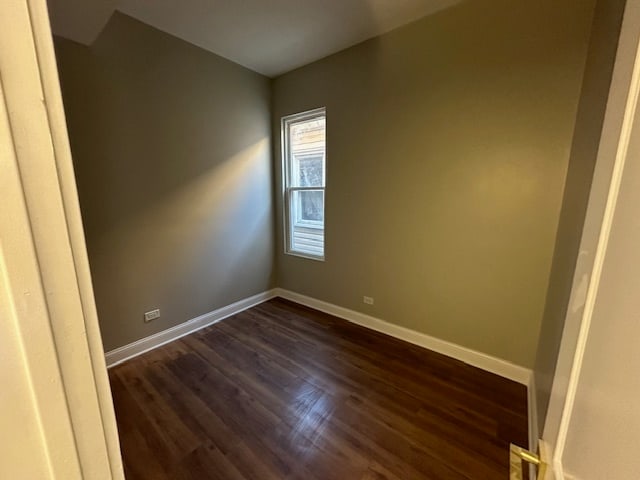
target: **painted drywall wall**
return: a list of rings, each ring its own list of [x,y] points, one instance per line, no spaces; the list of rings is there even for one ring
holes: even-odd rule
[[[534,368],[539,432],[544,426],[558,355],[573,286],[585,293],[589,278],[587,272],[574,279],[580,248],[585,218],[600,141],[615,57],[626,0],[599,0],[596,7],[583,84],[557,235],[551,272]],[[595,247],[582,252],[582,256],[593,261]],[[569,314],[581,314],[583,304],[576,303]],[[597,232],[593,238],[597,242]],[[577,330],[574,335],[577,340]]]
[[[562,459],[566,477],[584,480],[599,480],[603,479],[632,480],[640,478],[640,463],[637,458],[637,434],[640,429],[640,410],[637,405],[640,394],[640,351],[637,346],[640,334],[638,286],[640,282],[640,217],[638,213],[640,198],[640,126],[636,115],[610,233],[599,282],[578,384]]]
[[[318,262],[284,254],[280,174],[276,177],[277,223],[277,278],[278,286],[364,313],[528,367],[533,366],[545,300],[595,1],[574,0],[527,2],[484,0],[464,3],[284,75],[273,81],[273,127],[278,130],[280,117],[324,105],[327,109],[326,261]],[[274,150],[276,172],[280,172],[280,144]],[[364,294],[376,299],[373,306],[363,305]]]
[[[91,48],[57,38],[56,43],[59,67],[102,335],[108,351],[273,287],[273,227],[270,110],[270,88],[269,79],[120,14],[115,14]],[[160,307],[161,318],[150,323],[143,322],[143,312]]]

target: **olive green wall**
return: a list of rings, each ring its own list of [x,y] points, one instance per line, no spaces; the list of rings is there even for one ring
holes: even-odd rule
[[[556,367],[578,257],[591,185],[597,158],[608,95],[626,0],[598,0],[595,12],[573,142],[552,265],[534,370],[538,413],[539,431],[543,429]],[[577,343],[577,331],[571,333]],[[593,252],[583,252],[587,255],[593,256]]]
[[[106,351],[118,347],[265,290],[273,286],[273,229],[270,109],[270,86],[269,79],[120,14],[115,14],[91,48],[56,38],[59,67],[102,335]],[[160,307],[162,317],[150,323],[143,323],[143,312]]]
[[[595,1],[576,0],[517,2],[510,0],[480,0],[466,2],[282,76],[273,81],[273,127],[278,130],[280,117],[324,105],[327,109],[328,171],[326,197],[326,262],[318,262],[284,254],[279,145],[275,146],[278,286],[361,312],[528,367],[533,366],[544,307]],[[373,307],[362,304],[363,294],[375,298]]]

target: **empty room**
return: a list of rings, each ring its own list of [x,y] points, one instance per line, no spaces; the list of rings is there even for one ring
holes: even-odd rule
[[[632,466],[611,477],[597,473],[595,416],[587,382],[594,342],[586,336],[606,315],[598,309],[607,277],[605,249],[615,246],[615,195],[626,193],[622,166],[632,141],[639,72],[640,5],[622,0],[247,0],[243,1],[163,0],[9,0],[4,15],[14,23],[0,35],[6,111],[0,124],[15,139],[3,158],[15,158],[15,175],[33,249],[33,271],[42,292],[43,318],[51,337],[41,339],[20,326],[21,300],[6,308],[16,319],[15,349],[25,360],[31,418],[43,441],[42,474],[35,459],[0,468],[1,478],[296,480],[563,479],[637,478]],[[26,269],[6,260],[6,292],[16,291]],[[19,114],[29,83],[28,66],[37,86],[30,114]],[[46,136],[47,169],[26,157]],[[40,367],[42,379],[59,377],[58,393],[44,394],[36,377]],[[9,258],[13,243],[4,230],[0,251]],[[16,236],[18,216],[6,214]]]

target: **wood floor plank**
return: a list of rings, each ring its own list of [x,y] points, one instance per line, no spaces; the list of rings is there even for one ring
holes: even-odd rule
[[[330,480],[463,480],[502,479],[508,476],[508,443],[527,444],[526,387],[452,359],[279,298],[260,305],[109,370],[127,479]]]

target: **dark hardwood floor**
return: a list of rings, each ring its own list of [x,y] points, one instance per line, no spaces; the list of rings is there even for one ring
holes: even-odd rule
[[[110,374],[127,480],[195,479],[254,480],[288,479],[335,480],[508,479],[508,443],[527,445],[526,388],[460,362],[281,299],[275,299],[111,369]]]

